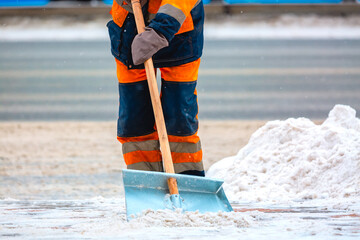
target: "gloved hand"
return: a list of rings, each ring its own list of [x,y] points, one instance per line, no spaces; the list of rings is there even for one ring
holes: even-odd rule
[[[156,52],[163,48],[168,46],[169,44],[167,40],[162,34],[158,33],[153,29],[148,27],[145,27],[145,31],[135,36],[131,46],[132,56],[134,64],[137,65],[144,63],[147,59],[151,58]]]
[[[131,0],[116,0],[116,1],[120,6],[126,10],[131,13],[133,13],[132,7]],[[149,1],[147,0],[140,0],[141,6],[142,7]],[[124,3],[125,1],[125,5]]]

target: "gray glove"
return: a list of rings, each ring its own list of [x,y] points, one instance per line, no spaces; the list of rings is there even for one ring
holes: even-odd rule
[[[131,0],[116,0],[116,1],[120,6],[126,10],[131,13],[133,13],[132,7]],[[141,6],[142,7],[149,1],[147,0],[140,0]],[[123,3],[125,2],[126,4]]]
[[[147,59],[151,58],[156,52],[163,48],[168,46],[169,44],[167,40],[162,34],[158,33],[153,29],[148,27],[145,27],[145,31],[135,36],[131,46],[132,56],[134,64],[137,65],[144,63]]]

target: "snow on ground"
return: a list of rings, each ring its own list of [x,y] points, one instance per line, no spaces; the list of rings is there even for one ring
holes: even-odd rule
[[[96,198],[81,200],[48,200],[26,201],[11,199],[0,200],[0,236],[16,236],[22,239],[35,237],[39,238],[53,236],[60,238],[66,238],[71,237],[76,238],[119,237],[125,239],[130,236],[136,236],[145,239],[152,239],[159,235],[168,236],[201,235],[207,232],[223,231],[227,234],[237,234],[251,225],[256,226],[255,220],[261,217],[261,213],[254,212],[250,212],[239,214],[234,212],[226,213],[222,212],[201,214],[197,212],[189,213],[183,213],[179,211],[162,210],[158,211],[149,210],[145,212],[139,217],[127,222],[125,212],[124,199],[118,198],[108,198],[96,197]],[[184,228],[187,228],[188,233],[184,233]]]
[[[210,167],[207,173],[207,177],[225,179],[224,189],[231,201],[267,201],[280,202],[288,200],[296,201],[310,199],[329,199],[360,198],[360,119],[356,118],[356,111],[347,105],[336,105],[330,112],[328,117],[321,125],[317,125],[308,119],[304,118],[295,119],[291,118],[284,121],[270,121],[254,133],[246,146],[242,148],[236,156],[226,158]]]
[[[205,214],[191,213],[180,214],[179,212],[165,211],[148,211],[142,216],[129,222],[125,218],[124,200],[120,198],[107,198],[97,197],[92,199],[76,200],[24,200],[8,199],[0,200],[0,238],[23,239],[158,239],[265,239],[322,239],[326,240],[343,238],[348,239],[354,239],[360,236],[359,212],[360,208],[359,202],[344,202],[340,205],[332,205],[327,202],[297,203],[290,205],[267,206],[263,205],[246,204],[239,206],[235,206],[238,212],[228,213],[209,213]]]
[[[205,37],[208,39],[270,39],[360,39],[360,16],[348,16],[344,17],[307,15],[301,16],[289,14],[285,14],[277,17],[270,17],[252,18],[245,15],[207,20],[205,24]],[[108,36],[106,24],[110,19],[110,14],[108,18],[87,19],[81,18],[74,18],[59,16],[54,16],[50,18],[22,17],[13,17],[1,18],[0,33],[0,41],[59,41],[82,40],[108,40]]]
[[[239,239],[296,239],[313,238],[320,239],[355,238],[360,236],[360,204],[359,190],[360,170],[359,166],[360,152],[360,121],[355,115],[355,110],[348,106],[336,105],[322,125],[317,125],[305,118],[269,122],[255,132],[248,143],[236,156],[227,158],[213,165],[208,172],[208,176],[225,179],[225,189],[233,205],[235,212],[227,213],[207,213],[171,211],[146,211],[136,219],[127,222],[123,195],[117,192],[112,195],[118,198],[106,197],[82,198],[62,200],[67,194],[68,183],[62,183],[63,191],[58,193],[56,198],[51,198],[51,193],[38,199],[32,195],[41,192],[41,188],[45,187],[50,191],[64,175],[60,175],[52,182],[28,185],[32,190],[27,198],[18,200],[9,198],[0,199],[0,238],[31,239],[55,238],[66,239],[102,239],[106,238],[129,239]],[[87,183],[96,189],[105,176],[100,176],[96,181]],[[17,172],[14,168],[10,177],[17,183]],[[39,165],[35,163],[22,166],[26,168],[35,168]],[[9,188],[0,184],[3,196],[7,196],[5,190]],[[40,176],[27,173],[29,179]],[[91,175],[85,175],[81,181],[85,181]],[[120,187],[121,180],[112,183]],[[75,186],[79,191],[81,186]]]

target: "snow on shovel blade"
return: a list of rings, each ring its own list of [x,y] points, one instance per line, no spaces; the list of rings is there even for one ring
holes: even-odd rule
[[[143,211],[149,209],[153,210],[168,209],[174,209],[176,208],[169,194],[167,179],[171,177],[176,178],[183,211],[198,211],[202,213],[209,212],[216,212],[220,211],[229,212],[233,210],[226,196],[222,187],[223,181],[202,177],[178,174],[172,174],[161,172],[145,171],[131,170],[122,170],[125,193],[125,197],[127,214],[127,218],[130,219],[135,217]]]

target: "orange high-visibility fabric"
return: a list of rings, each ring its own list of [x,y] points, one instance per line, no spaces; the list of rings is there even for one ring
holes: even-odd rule
[[[122,26],[125,20],[128,13],[128,11],[127,11],[123,8],[114,0],[113,3],[112,7],[110,11],[111,16],[112,14],[113,20],[119,27],[123,27]]]
[[[198,77],[198,72],[200,64],[200,58],[192,62],[178,66],[170,67],[166,67],[161,69],[161,75],[164,80],[170,81],[181,82],[185,82],[196,81]]]
[[[180,136],[168,135],[169,141],[172,142],[182,142],[197,143],[200,139],[197,133],[197,131],[194,135],[188,136]]]
[[[188,15],[185,20],[181,26],[179,30],[175,35],[176,35],[190,31],[194,30],[194,25],[193,20],[191,16],[192,15]]]
[[[121,83],[132,83],[146,80],[147,78],[145,69],[134,69],[130,71],[128,69],[126,65],[125,65],[120,61],[116,59],[115,58],[117,69],[117,74],[118,82]]]
[[[171,153],[173,162],[174,164],[179,163],[183,163],[194,162],[194,163],[202,161],[202,150],[199,151],[195,153],[181,153],[173,152]]]
[[[148,8],[148,12],[154,14],[156,14],[158,11],[161,5],[162,0],[150,0],[149,3]]]
[[[140,151],[135,151],[124,154],[124,158],[126,165],[129,165],[134,164],[140,162],[161,162],[162,160],[160,151],[144,151],[138,150]]]
[[[198,71],[200,64],[200,58],[192,62],[178,66],[170,67],[160,68],[162,78],[167,81],[182,82],[187,82],[196,81],[198,76]],[[134,69],[130,70],[119,60],[115,59],[117,67],[117,76],[119,83],[132,83],[146,80],[146,73],[145,69]]]

